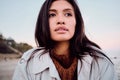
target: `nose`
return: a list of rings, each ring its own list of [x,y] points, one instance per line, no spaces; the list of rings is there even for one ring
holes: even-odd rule
[[[65,16],[59,15],[57,19],[57,23],[58,25],[62,25],[65,24],[64,17]]]

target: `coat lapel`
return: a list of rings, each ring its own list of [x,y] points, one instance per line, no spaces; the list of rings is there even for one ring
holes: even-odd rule
[[[32,70],[33,74],[38,74],[45,71],[47,68],[49,71],[48,75],[49,74],[51,75],[49,76],[56,78],[58,80],[60,80],[60,78],[56,68],[51,58],[50,57],[49,52],[45,53],[41,55],[39,55],[40,53],[39,52],[34,56],[33,63],[33,70],[32,68],[33,72]]]

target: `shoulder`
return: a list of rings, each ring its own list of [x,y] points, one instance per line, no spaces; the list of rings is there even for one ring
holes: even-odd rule
[[[95,57],[94,57],[90,55],[85,55],[82,60],[84,62],[93,66],[101,68],[102,66],[104,68],[108,66],[114,66],[113,62],[110,60],[110,58],[102,54],[99,54]]]
[[[116,73],[115,68],[113,63],[110,59],[105,53],[104,51],[98,48],[94,47],[91,48],[95,48],[93,49],[98,51],[96,52],[97,56],[98,57],[94,57],[89,55],[84,58],[88,61],[86,62],[90,62],[91,73],[93,73],[91,75],[93,79],[95,76],[96,80],[101,78],[103,80],[116,80]]]
[[[89,56],[85,57],[89,60],[91,60],[91,62],[90,66],[88,66],[90,65],[86,66],[90,68],[90,72],[91,76],[90,75],[91,79],[100,80],[98,79],[105,80],[117,80],[117,78],[115,69],[114,65],[109,59],[102,55],[101,54],[101,58],[100,56],[96,61],[93,57]]]
[[[105,51],[96,47],[92,46],[90,47],[94,50],[95,50],[94,56],[95,54],[96,56],[97,57],[93,57],[92,56],[93,60],[99,61],[97,62],[101,64],[102,63],[105,64],[103,63],[107,64],[106,63],[110,64],[108,63],[112,64],[112,62],[108,56],[106,55]]]
[[[23,55],[20,60],[19,60],[17,65],[15,69],[14,75],[13,76],[13,80],[18,80],[16,79],[20,78],[20,80],[28,80],[28,76],[29,78],[28,74],[28,72],[31,77],[31,73],[33,65],[33,57],[31,57],[39,53],[39,54],[43,54],[42,53],[44,50],[44,48],[39,47],[37,48],[33,48],[29,50],[24,53],[23,54]],[[29,79],[32,80],[34,79]],[[29,63],[29,64],[28,65],[28,63]]]
[[[112,62],[108,56],[106,55],[105,51],[101,49],[94,46],[88,46],[94,51],[88,52],[90,53],[86,52],[86,54],[83,59],[85,60],[86,58],[88,62],[89,60],[89,63],[93,63],[94,62],[98,64],[104,64],[108,63],[109,64],[110,63],[111,65]]]
[[[31,59],[29,58],[31,58],[38,53],[36,52],[39,52],[39,54],[42,54],[43,50],[44,51],[46,50],[42,47],[38,47],[30,49],[28,51],[24,52],[19,62],[21,64],[25,62],[29,62],[27,61]]]
[[[103,51],[103,50],[96,47],[91,47],[98,52],[96,52],[96,57],[92,57],[93,59],[92,63],[98,65],[100,67],[105,68],[109,66],[113,66],[113,63],[110,58],[106,55],[105,51]]]
[[[98,78],[101,78],[103,80],[117,80],[116,72],[115,67],[112,61],[107,57],[103,55],[99,55],[102,56],[96,60],[98,61],[93,61],[92,66],[92,70],[94,75],[98,76]]]
[[[114,68],[114,64],[113,63],[110,59],[105,53],[103,50],[98,48],[94,46],[89,46],[96,52],[92,55],[89,55],[89,54],[83,59],[90,63],[93,68],[96,68],[92,70],[94,70],[97,69],[95,70],[101,71],[105,71],[109,69],[109,68],[113,69]],[[94,57],[94,55],[95,55],[95,56]]]
[[[111,80],[114,80],[113,78],[115,78],[116,75],[115,75],[115,68],[113,63],[110,58],[105,54],[105,52],[102,50],[97,48],[93,48],[96,49],[98,51],[98,54],[97,55],[99,56],[97,58],[94,58],[92,57],[92,62],[91,62],[91,65],[92,67],[91,67],[92,71],[94,73],[94,75],[98,76],[99,78],[101,77],[101,78],[103,78],[103,80],[108,80],[108,78],[111,78]],[[111,77],[111,76],[113,76]],[[112,78],[112,77],[114,77]]]

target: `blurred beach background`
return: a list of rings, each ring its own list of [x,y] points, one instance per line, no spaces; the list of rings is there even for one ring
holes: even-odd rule
[[[11,80],[16,65],[18,61],[24,52],[33,47],[37,47],[36,46],[34,38],[34,33],[37,17],[42,4],[45,0],[19,0],[21,1],[13,0],[0,0],[0,80]],[[118,75],[119,79],[120,80],[120,14],[120,0],[91,0],[93,1],[85,0],[77,0],[79,6],[84,20],[85,26],[85,30],[86,34],[89,38],[91,40],[95,42],[102,48],[106,55],[108,55],[115,65],[115,68]]]

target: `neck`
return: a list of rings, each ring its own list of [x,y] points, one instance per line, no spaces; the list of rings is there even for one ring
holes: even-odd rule
[[[58,44],[56,45],[54,50],[55,54],[60,55],[66,55],[67,56],[68,55],[69,57],[69,42],[58,42],[60,43],[56,43]]]

